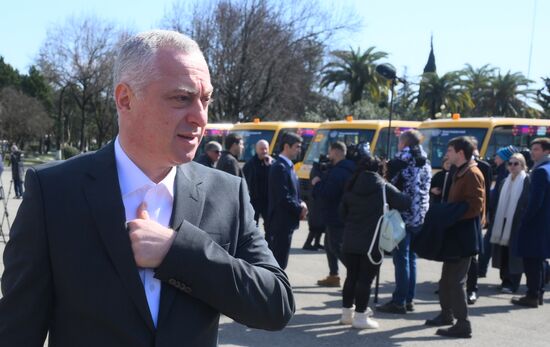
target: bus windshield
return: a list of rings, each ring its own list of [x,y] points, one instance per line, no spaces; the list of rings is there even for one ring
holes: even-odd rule
[[[251,159],[255,154],[255,146],[258,141],[262,139],[270,143],[273,139],[274,134],[275,130],[236,130],[230,132],[241,136],[243,138],[244,148],[239,160],[245,162]]]
[[[288,132],[292,132],[302,137],[303,140],[301,152],[300,156],[294,162],[300,162],[302,161],[311,141],[315,134],[315,129],[309,128],[285,128],[280,130],[276,140],[275,146],[273,148],[273,155],[279,154],[282,148],[281,147],[282,140],[284,133]]]
[[[318,129],[316,134],[311,143],[305,157],[304,162],[306,164],[311,164],[318,161],[321,154],[325,155],[328,154],[328,149],[331,142],[341,141],[348,145],[354,145],[360,142],[372,142],[375,130],[371,129]]]
[[[499,148],[511,145],[520,149],[529,148],[530,143],[536,138],[541,137],[550,136],[550,126],[538,126],[516,125],[507,125],[503,126],[495,126],[492,133],[488,147],[483,157],[491,161]]]
[[[460,136],[472,136],[476,138],[480,148],[487,133],[487,128],[456,128],[429,128],[419,129],[424,137],[422,144],[423,149],[427,152],[428,157],[431,162],[432,168],[436,169],[440,169],[442,165],[442,160],[447,150],[447,144],[452,138]]]

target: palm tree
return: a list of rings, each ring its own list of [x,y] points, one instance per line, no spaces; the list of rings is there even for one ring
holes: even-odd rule
[[[461,72],[463,79],[464,85],[470,94],[474,107],[468,111],[469,115],[491,116],[491,111],[488,106],[488,100],[492,90],[491,85],[495,76],[496,69],[487,64],[477,69],[466,63],[466,67]]]
[[[364,94],[373,102],[377,102],[380,100],[387,88],[387,82],[379,79],[375,72],[376,62],[388,56],[387,52],[379,51],[375,51],[374,45],[362,53],[359,47],[356,52],[351,47],[349,51],[334,51],[330,53],[337,59],[323,66],[323,76],[321,82],[321,88],[327,88],[332,85],[332,90],[343,83],[346,87],[350,104],[353,104],[363,98]]]
[[[446,109],[453,113],[460,112],[473,107],[472,100],[467,90],[464,86],[461,79],[461,72],[457,71],[453,72],[449,72],[440,77],[435,73],[424,73],[421,82],[422,93],[418,98],[417,105],[429,111],[430,117],[434,118],[436,113],[440,110],[441,106],[445,105]]]
[[[534,98],[535,91],[527,88],[532,81],[528,79],[522,74],[518,72],[514,73],[508,71],[504,76],[500,72],[496,75],[491,84],[491,92],[488,98],[488,106],[492,115],[523,117],[531,113],[531,109],[526,101]]]

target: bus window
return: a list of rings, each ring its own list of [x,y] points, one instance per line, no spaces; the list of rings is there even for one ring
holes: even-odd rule
[[[276,140],[275,146],[273,148],[273,155],[279,154],[282,149],[281,146],[284,133],[288,132],[292,132],[302,137],[303,140],[301,153],[299,157],[294,162],[302,162],[306,152],[315,134],[315,129],[307,128],[285,128],[280,130]]]
[[[244,148],[239,160],[245,162],[251,159],[255,154],[255,146],[258,141],[262,139],[270,143],[273,139],[274,134],[275,130],[236,130],[231,132],[239,135],[243,138]]]
[[[423,128],[419,130],[424,137],[422,144],[423,149],[427,152],[428,157],[431,162],[432,168],[436,169],[440,169],[442,164],[442,160],[447,150],[447,144],[452,138],[462,136],[472,136],[476,138],[478,142],[478,147],[481,147],[482,144],[487,132],[487,128],[462,128],[458,127],[456,128]]]
[[[491,160],[499,148],[511,145],[521,149],[524,148],[529,148],[530,143],[536,138],[550,135],[550,127],[544,126],[507,125],[505,126],[495,126],[488,146],[485,155],[486,159]]]
[[[347,146],[356,144],[360,142],[367,142],[371,143],[375,132],[375,130],[369,129],[318,129],[315,136],[311,142],[309,151],[304,159],[304,163],[311,164],[318,161],[321,154],[326,155],[328,152],[329,144],[333,142],[340,141],[344,142]]]
[[[379,134],[374,152],[375,155],[379,157],[388,159],[387,153],[387,140],[388,128],[386,127],[379,131]],[[394,157],[397,151],[397,145],[400,134],[405,131],[414,128],[407,128],[401,127],[395,128],[391,127],[391,133],[392,135],[390,139],[390,158]]]

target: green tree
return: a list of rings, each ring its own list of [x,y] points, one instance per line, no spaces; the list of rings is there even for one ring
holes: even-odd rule
[[[446,109],[452,113],[462,112],[473,107],[472,100],[461,79],[461,73],[457,71],[449,72],[440,77],[435,73],[424,73],[421,82],[422,94],[419,98],[417,105],[423,109],[429,111],[430,118],[435,118],[435,114],[440,110],[442,105],[445,105]]]
[[[487,101],[491,116],[492,115],[518,117],[528,117],[533,115],[534,110],[528,105],[527,100],[534,98],[534,90],[528,88],[529,84],[532,82],[519,72],[513,73],[509,71],[503,75],[499,72],[494,78],[491,84],[491,91]]]
[[[53,100],[52,89],[44,77],[37,68],[33,64],[29,69],[28,75],[21,76],[21,84],[20,82],[21,89],[24,93],[41,101],[48,112],[52,111],[53,104]]]
[[[18,70],[14,69],[11,65],[5,62],[3,57],[0,55],[0,89],[4,88],[2,87],[13,86],[18,87],[20,82],[21,77]]]
[[[388,56],[387,52],[379,51],[375,51],[375,47],[373,46],[362,52],[359,47],[355,52],[352,48],[348,51],[334,51],[330,53],[335,59],[324,66],[322,73],[321,88],[328,88],[332,85],[332,90],[341,85],[345,85],[349,104],[354,104],[363,99],[364,95],[372,102],[377,103],[382,100],[387,93],[388,86],[387,82],[378,77],[375,72],[376,64],[379,60]]]
[[[542,107],[545,118],[550,118],[550,77],[546,77],[548,78],[541,78],[544,82],[545,86],[537,91],[537,103]]]
[[[476,69],[469,64],[466,64],[466,67],[462,70],[463,82],[471,97],[474,107],[467,111],[465,115],[474,116],[492,116],[491,111],[488,104],[492,90],[492,84],[494,80],[496,68],[492,67],[488,64]]]

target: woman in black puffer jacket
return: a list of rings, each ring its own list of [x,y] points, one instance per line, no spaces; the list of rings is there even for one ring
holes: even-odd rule
[[[343,306],[341,324],[352,324],[353,327],[361,329],[378,327],[378,323],[368,317],[372,314],[367,311],[371,285],[380,265],[376,265],[371,262],[367,254],[373,238],[378,221],[383,212],[383,199],[382,190],[385,185],[387,199],[390,209],[405,210],[410,207],[411,201],[409,197],[403,194],[391,184],[385,182],[383,176],[384,164],[376,157],[365,155],[360,161],[353,176],[348,184],[340,206],[340,213],[345,225],[342,250],[347,272],[343,290]],[[376,238],[371,256],[376,263],[382,256],[378,248],[378,237]],[[353,308],[355,303],[355,314],[352,320]]]

